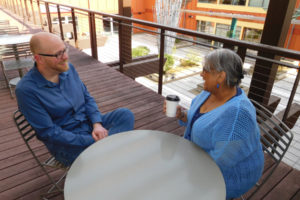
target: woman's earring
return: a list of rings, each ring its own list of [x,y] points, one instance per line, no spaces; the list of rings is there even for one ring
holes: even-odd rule
[[[217,88],[219,88],[219,86],[221,85],[217,84]]]

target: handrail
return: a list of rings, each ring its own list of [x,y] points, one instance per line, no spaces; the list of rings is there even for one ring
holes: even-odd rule
[[[296,69],[298,73],[296,77],[286,110],[285,117],[287,116],[287,112],[289,111],[299,83],[299,66],[295,66],[280,61],[281,56],[282,57],[293,59],[300,61],[300,52],[298,51],[286,49],[281,47],[277,47],[269,45],[238,40],[219,36],[176,27],[172,27],[138,19],[134,19],[129,17],[106,13],[69,5],[46,0],[19,0],[21,4],[20,6],[21,12],[17,8],[19,14],[26,18],[29,14],[27,1],[30,1],[32,12],[33,10],[32,1],[37,3],[40,20],[42,24],[42,20],[40,6],[42,2],[46,8],[46,15],[50,33],[52,30],[51,15],[49,7],[50,5],[57,8],[59,16],[62,9],[67,9],[72,15],[73,22],[75,22],[75,11],[88,16],[89,24],[91,47],[92,56],[97,59],[97,39],[95,23],[96,16],[102,16],[102,18],[108,17],[113,18],[116,23],[119,24],[119,33],[128,27],[135,28],[143,30],[144,28],[136,26],[134,25],[142,25],[156,29],[156,31],[148,30],[146,31],[160,35],[160,49],[159,70],[158,93],[162,94],[162,80],[163,76],[164,50],[165,41],[164,39],[166,36],[181,39],[180,37],[167,34],[167,31],[175,32],[183,35],[215,41],[223,43],[225,48],[231,48],[238,47],[237,52],[243,60],[247,57],[265,61],[277,65],[281,65]],[[121,53],[127,50],[122,37],[119,36],[119,52],[120,58],[119,62],[120,68],[120,72],[123,72],[122,67],[125,62],[125,60]],[[182,39],[205,47],[217,48],[212,46],[195,41],[186,39]],[[78,37],[75,23],[73,23],[73,30],[75,41],[75,46],[77,43]],[[265,55],[253,55],[247,52],[248,49],[260,52],[267,54]],[[62,23],[60,17],[59,18],[59,26],[62,39],[63,37]],[[27,8],[23,8],[23,3],[24,5]],[[272,55],[269,57],[266,55]]]
[[[117,20],[119,20],[127,22],[135,23],[156,28],[188,35],[206,39],[218,41],[224,43],[228,43],[234,45],[243,47],[247,47],[249,49],[258,50],[258,51],[262,50],[265,52],[274,54],[278,54],[280,51],[280,55],[286,57],[294,59],[300,60],[300,52],[298,51],[286,49],[281,47],[277,47],[265,44],[255,43],[228,38],[218,36],[204,33],[191,30],[163,25],[156,23],[128,17],[101,12],[68,5],[45,0],[39,0],[37,1],[44,2],[45,2],[58,5],[75,9],[95,14],[104,16],[105,17],[111,17]]]

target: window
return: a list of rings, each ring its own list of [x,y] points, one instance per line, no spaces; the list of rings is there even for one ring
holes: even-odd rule
[[[72,17],[68,16],[70,17],[66,17],[68,18],[68,23],[74,24],[73,23]],[[78,25],[78,20],[76,15],[75,17],[75,23],[77,27]]]
[[[246,0],[220,0],[221,5],[222,4],[237,5],[245,5],[246,4]]]
[[[216,4],[217,2],[217,0],[198,0],[198,3],[212,3]]]
[[[217,24],[216,27],[216,35],[225,37],[229,37],[230,31],[230,25],[222,24]],[[240,35],[241,27],[237,26],[235,32],[234,38],[237,39],[239,39]]]
[[[267,9],[269,4],[269,0],[249,0],[249,6],[254,7],[262,7]]]
[[[243,40],[253,42],[260,43],[262,32],[262,30],[247,28],[245,28],[244,31]]]
[[[59,24],[58,17],[54,17],[52,21],[52,24]],[[67,23],[65,21],[65,17],[61,17],[60,19],[61,19],[62,24],[63,24]]]
[[[105,32],[112,32],[110,33],[118,32],[118,23],[115,23],[112,18],[108,17],[110,18],[104,18],[103,21],[103,27]]]
[[[213,22],[203,21],[197,21],[197,31],[200,32],[211,34],[214,34],[214,24]],[[211,40],[210,40],[199,38],[196,39],[200,42],[209,43],[211,43]]]
[[[216,33],[214,33],[218,36],[227,37],[229,37],[230,31],[230,25],[222,24],[218,24],[217,22],[216,29]],[[234,37],[234,39],[239,39],[241,31],[241,27],[240,26],[236,26]],[[218,46],[222,46],[219,42],[215,42],[215,45]]]

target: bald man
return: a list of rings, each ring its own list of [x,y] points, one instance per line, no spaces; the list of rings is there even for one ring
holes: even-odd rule
[[[31,39],[30,47],[35,60],[33,68],[21,79],[16,88],[16,94],[19,108],[36,132],[38,138],[44,143],[55,158],[66,166],[69,166],[83,150],[95,142],[115,133],[132,130],[134,126],[134,117],[132,112],[125,108],[120,108],[105,114],[101,114],[94,99],[90,95],[87,89],[81,80],[72,64],[68,63],[68,48],[60,38],[53,34],[44,32],[36,33]]]

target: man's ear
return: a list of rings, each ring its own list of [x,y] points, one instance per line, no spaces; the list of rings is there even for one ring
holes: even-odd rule
[[[36,54],[34,55],[33,56],[34,60],[38,63],[42,62],[41,58],[42,57]]]

